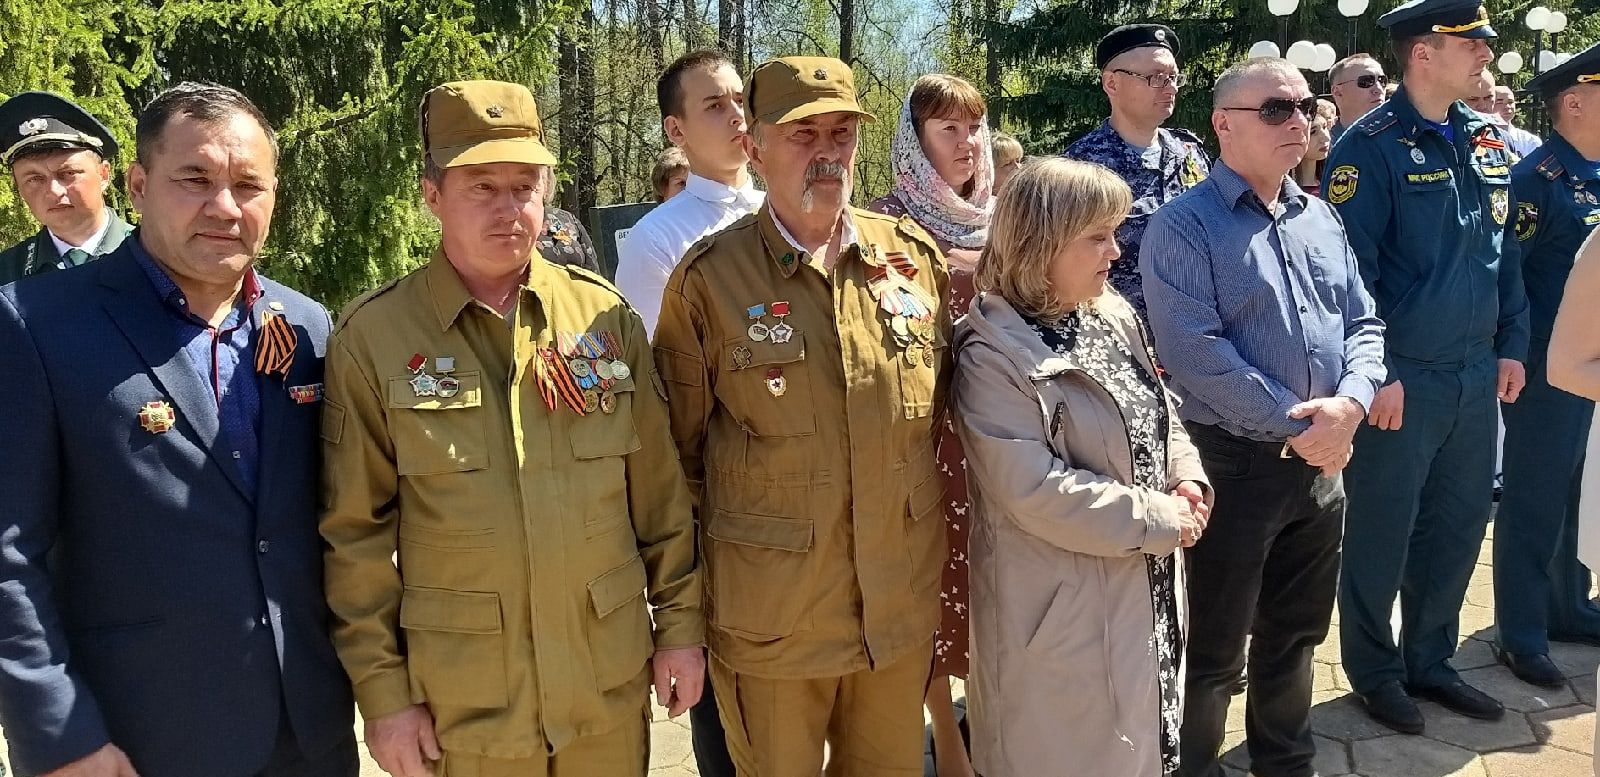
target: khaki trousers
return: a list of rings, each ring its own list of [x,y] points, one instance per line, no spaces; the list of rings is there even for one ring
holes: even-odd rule
[[[610,732],[578,738],[553,755],[516,759],[499,759],[464,753],[446,751],[436,771],[438,777],[644,777],[648,769],[649,751],[649,717],[647,704],[638,714]]]
[[[824,743],[829,751],[825,774],[829,777],[920,777],[923,773],[923,701],[931,669],[933,640],[878,672],[866,670],[840,677],[808,679],[769,679],[736,673],[713,656],[709,664],[729,750],[739,777],[815,777],[824,772]]]

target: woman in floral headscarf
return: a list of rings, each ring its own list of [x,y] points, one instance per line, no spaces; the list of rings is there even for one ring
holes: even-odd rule
[[[895,186],[890,194],[868,205],[869,210],[896,216],[909,216],[934,238],[949,263],[952,318],[964,315],[974,294],[973,273],[986,240],[993,204],[992,188],[994,175],[985,100],[970,82],[952,75],[932,74],[919,77],[903,105],[892,147]],[[959,441],[948,419],[937,449],[938,464],[946,486],[946,514],[950,553],[943,580],[943,617],[936,641],[933,677],[925,702],[933,724],[935,756],[939,777],[970,777],[973,773],[954,713],[948,677],[966,678],[968,667],[967,557],[970,508],[966,483],[966,466]]]

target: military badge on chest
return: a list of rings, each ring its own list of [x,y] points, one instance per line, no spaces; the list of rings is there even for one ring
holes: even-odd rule
[[[542,399],[549,410],[554,411],[560,402],[581,416],[597,412],[612,414],[618,408],[617,384],[632,379],[632,368],[622,359],[622,349],[615,335],[607,331],[596,333],[556,332],[554,348],[541,348],[534,366]]]
[[[166,401],[153,401],[144,404],[137,415],[141,428],[152,434],[162,434],[172,429],[176,421],[176,413],[172,406]]]
[[[1492,190],[1490,196],[1491,212],[1496,224],[1505,225],[1509,212],[1509,200],[1508,189],[1501,187]]]
[[[907,254],[896,251],[884,252],[876,245],[869,247],[866,255],[867,263],[873,268],[869,272],[867,286],[869,292],[887,318],[888,328],[907,366],[921,365],[932,367],[934,363],[934,312],[938,304],[928,291],[913,281],[919,270]]]
[[[427,369],[429,360],[420,353],[415,353],[407,363],[407,369],[414,375],[408,382],[415,396],[420,397],[435,396],[448,399],[456,396],[460,391],[460,382],[450,374],[455,370],[453,357],[437,357],[434,361],[435,370],[430,373]]]

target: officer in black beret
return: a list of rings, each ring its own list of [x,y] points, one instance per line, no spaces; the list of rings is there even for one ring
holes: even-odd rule
[[[116,250],[132,229],[107,206],[105,196],[111,185],[110,161],[117,153],[117,143],[104,125],[74,102],[49,92],[24,92],[0,103],[0,162],[10,167],[13,184],[42,228],[38,233],[0,253],[0,285],[34,274],[80,265]]]
[[[1066,157],[1102,164],[1123,178],[1132,191],[1134,200],[1129,216],[1117,231],[1117,242],[1123,253],[1122,260],[1113,264],[1108,280],[1143,316],[1145,309],[1137,252],[1150,214],[1209,175],[1209,160],[1198,136],[1187,130],[1160,126],[1172,116],[1178,92],[1187,81],[1176,63],[1181,50],[1179,38],[1169,27],[1157,24],[1134,24],[1117,27],[1101,39],[1096,48],[1096,64],[1101,73],[1101,83],[1110,103],[1110,116],[1102,125],[1077,139],[1062,154]]]
[[[1504,452],[1505,491],[1496,518],[1494,569],[1495,619],[1501,659],[1520,680],[1543,687],[1565,687],[1565,674],[1549,659],[1549,640],[1600,644],[1600,609],[1589,599],[1590,572],[1577,561],[1578,494],[1594,402],[1551,386],[1545,368],[1555,319],[1580,247],[1600,224],[1600,44],[1594,45],[1559,66],[1536,76],[1525,87],[1543,102],[1554,129],[1550,139],[1515,165],[1511,173],[1516,238],[1522,257],[1522,279],[1528,295],[1531,331],[1527,386],[1518,402],[1502,408],[1506,429]]]

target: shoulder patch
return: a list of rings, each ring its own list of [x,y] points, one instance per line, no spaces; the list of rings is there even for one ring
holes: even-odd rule
[[[1337,167],[1329,174],[1328,201],[1333,204],[1341,204],[1349,200],[1356,192],[1359,180],[1359,169],[1352,165],[1342,165]]]
[[[1539,217],[1538,207],[1532,202],[1519,202],[1515,226],[1515,235],[1519,242],[1528,240],[1537,233]]]
[[[358,296],[353,300],[345,305],[335,321],[333,329],[335,333],[339,332],[350,319],[355,312],[371,301],[393,289],[401,280],[426,267],[425,264],[418,269],[387,282]]]

